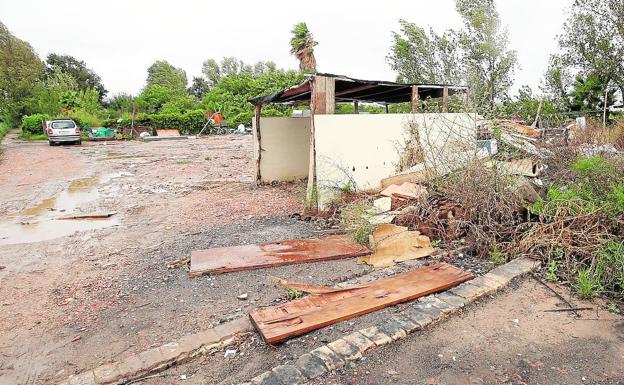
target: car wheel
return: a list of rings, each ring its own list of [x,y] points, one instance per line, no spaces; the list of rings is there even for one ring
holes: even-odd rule
[[[80,140],[75,143],[80,146],[82,143],[82,139],[80,139]]]

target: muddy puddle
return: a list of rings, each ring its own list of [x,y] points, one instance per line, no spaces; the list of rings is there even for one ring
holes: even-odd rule
[[[132,175],[127,173],[115,173],[98,177],[77,179],[71,182],[67,188],[55,196],[47,198],[35,205],[24,210],[19,214],[0,221],[0,245],[31,243],[49,240],[73,234],[78,231],[96,230],[113,226],[119,223],[118,219],[114,216],[109,218],[97,219],[58,220],[60,217],[88,212],[88,210],[78,211],[81,206],[98,201],[100,195],[97,187],[112,180],[112,179]]]

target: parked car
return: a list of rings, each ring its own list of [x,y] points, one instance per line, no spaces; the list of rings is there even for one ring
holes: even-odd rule
[[[81,144],[80,129],[73,120],[53,120],[47,122],[46,129],[50,146],[59,143],[72,143]]]

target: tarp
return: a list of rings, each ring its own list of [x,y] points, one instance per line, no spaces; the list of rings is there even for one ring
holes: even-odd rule
[[[112,130],[108,128],[104,127],[100,127],[100,128],[92,133],[93,137],[100,138],[105,138],[114,137],[116,133]]]

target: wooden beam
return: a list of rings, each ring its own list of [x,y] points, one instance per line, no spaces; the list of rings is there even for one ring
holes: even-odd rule
[[[447,113],[448,111],[448,105],[449,91],[448,86],[444,86],[443,91],[442,111],[443,113]]]
[[[359,103],[356,99],[353,103],[354,107],[354,112],[355,114],[359,114]]]
[[[334,114],[335,110],[335,77],[315,76],[312,84],[311,107],[313,114]]]
[[[416,85],[412,86],[412,94],[411,98],[412,108],[412,113],[417,113],[419,108],[419,99],[418,86],[414,86]]]
[[[256,184],[259,185],[261,181],[261,138],[260,121],[262,105],[258,104],[259,105],[255,105],[254,122],[255,141],[254,144],[255,150],[254,154],[256,163],[255,178]]]
[[[385,113],[388,114],[389,112],[389,104],[385,104]]]

